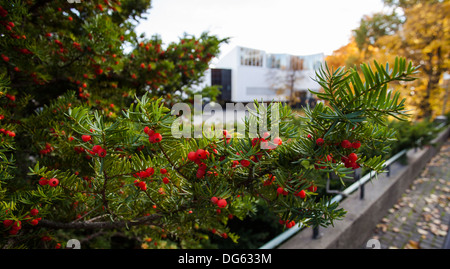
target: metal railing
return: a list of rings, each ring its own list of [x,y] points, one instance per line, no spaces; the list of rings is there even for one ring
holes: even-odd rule
[[[342,201],[343,199],[357,190],[360,189],[360,199],[364,199],[364,185],[368,182],[376,175],[376,171],[370,171],[347,188],[333,197],[330,201],[329,204]],[[273,249],[280,245],[305,227],[301,224],[293,227],[280,234],[259,248],[260,249]],[[386,161],[384,165],[386,170],[387,177],[390,177],[390,166],[394,163],[400,158],[407,153],[408,149],[404,149],[393,156]],[[320,236],[319,227],[315,227],[313,230],[313,239],[318,239]],[[442,128],[446,123],[442,123],[436,128],[438,129]]]

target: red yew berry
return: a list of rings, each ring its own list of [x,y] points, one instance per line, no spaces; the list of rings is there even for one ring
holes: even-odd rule
[[[87,142],[91,140],[91,136],[89,135],[82,135],[81,137],[84,142]]]
[[[142,181],[141,180],[138,184],[138,187],[143,191],[145,191],[147,188],[146,182]]]
[[[0,7],[0,16],[2,17],[6,17],[8,13],[8,11],[6,11],[1,5]]]
[[[359,141],[355,141],[352,143],[352,147],[355,149],[356,149],[360,148],[361,144]]]
[[[147,126],[145,126],[144,129],[144,133],[148,134],[151,129]]]
[[[283,194],[285,191],[283,187],[278,187],[277,190],[278,195],[279,194]]]
[[[41,178],[39,181],[39,185],[44,186],[48,184],[49,180],[44,178]]]
[[[163,178],[163,183],[166,184],[168,184],[169,183],[169,179],[166,177]]]
[[[221,234],[222,238],[227,239],[228,237],[227,233],[223,233]]]
[[[323,138],[319,138],[316,140],[316,144],[319,146],[323,145],[324,143],[324,139]]]
[[[167,173],[167,169],[163,168],[161,169],[160,170],[161,175],[162,174],[166,174]]]
[[[227,205],[227,201],[224,199],[220,199],[219,201],[218,199],[217,206],[220,208],[225,208]]]
[[[157,143],[161,142],[162,138],[162,135],[159,133],[154,133],[153,135],[149,137],[149,141],[152,143]]]
[[[310,190],[312,192],[316,192],[317,190],[317,186],[313,185],[312,185],[307,189]]]
[[[7,228],[11,226],[14,222],[13,220],[7,220],[9,219],[3,221],[3,223],[4,227]]]
[[[286,228],[293,228],[291,227],[295,226],[295,221],[291,220],[293,221],[286,222]]]
[[[68,18],[69,21],[73,21],[73,19],[70,15]]]
[[[149,175],[147,176],[152,176],[154,173],[154,168],[152,167],[150,167],[145,170],[145,172]]]
[[[99,145],[94,145],[92,149],[92,151],[95,153],[97,153],[103,148]]]
[[[205,150],[202,149],[198,149],[196,152],[197,158],[200,159],[205,159],[207,158],[207,154]]]
[[[216,197],[212,197],[211,200],[212,203],[217,204],[217,203],[219,199]]]
[[[352,153],[348,155],[348,159],[352,162],[356,162],[356,161],[358,158],[358,156],[354,153]]]
[[[299,191],[299,192],[295,194],[295,196],[300,197],[302,199],[304,199],[306,196],[306,192],[303,190]]]
[[[14,223],[12,225],[11,229],[14,230],[20,230],[22,228],[21,223],[21,221],[14,221]]]
[[[2,58],[5,62],[9,62],[10,58],[9,60],[9,56],[8,58],[7,56],[2,54],[1,56]]]
[[[246,160],[241,160],[240,163],[243,167],[248,167],[250,165],[250,161]]]
[[[45,242],[53,240],[50,238],[52,237],[47,236],[44,236],[40,239]]]
[[[351,142],[347,140],[343,140],[341,143],[341,145],[342,147],[348,149],[346,148],[351,148],[352,146]]]
[[[200,179],[203,178],[206,172],[204,169],[199,168],[197,171],[196,176],[196,177]]]
[[[104,158],[105,157],[107,153],[105,149],[101,148],[97,153],[99,157]]]
[[[59,182],[60,181],[56,178],[53,178],[49,180],[48,183],[49,186],[54,187],[58,186]]]
[[[276,145],[282,145],[282,139],[278,137],[277,137],[273,139],[273,143]]]
[[[38,219],[34,219],[30,221],[30,225],[36,226],[38,224],[39,220]]]
[[[31,209],[30,212],[30,213],[32,216],[36,216],[39,212],[39,210],[34,208],[35,209]]]

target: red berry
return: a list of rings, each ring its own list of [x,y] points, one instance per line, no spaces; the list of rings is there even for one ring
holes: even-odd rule
[[[148,175],[148,176],[152,176],[154,173],[154,168],[152,167],[150,167],[145,170]]]
[[[152,137],[152,141],[153,139],[154,143],[158,143],[161,142],[162,138],[162,135],[159,133],[154,133]]]
[[[197,160],[197,153],[194,151],[192,151],[188,153],[188,158],[190,161],[194,161]]]
[[[320,138],[319,137],[316,141],[316,144],[320,146],[324,144],[324,139]]]
[[[91,136],[89,135],[82,135],[81,137],[84,142],[87,142],[91,140]]]
[[[148,134],[150,130],[151,129],[147,126],[145,127],[144,128],[144,133]]]
[[[2,54],[1,56],[5,62],[9,62],[9,57],[7,57],[7,56]]]
[[[166,184],[168,184],[169,183],[169,179],[166,177],[163,178],[163,183]]]
[[[69,21],[73,21],[73,19],[70,15],[68,18]]]
[[[306,192],[303,190],[300,191],[295,195],[301,198],[302,199],[304,199],[306,196]]]
[[[12,220],[7,220],[9,219],[3,221],[3,223],[4,227],[7,228],[13,224],[15,222]]]
[[[200,159],[205,159],[207,158],[207,154],[205,150],[202,149],[198,149],[196,152],[197,158]]]
[[[197,171],[196,176],[196,177],[200,179],[201,178],[203,178],[206,172],[204,169],[199,168]]]
[[[220,208],[225,208],[227,205],[227,201],[224,199],[220,199],[219,201],[218,199],[217,206]]]
[[[277,137],[273,139],[273,143],[277,145],[282,145],[282,139],[278,137]]]
[[[102,158],[106,156],[107,153],[105,149],[102,148],[97,152],[98,156]]]
[[[242,166],[247,167],[250,165],[250,161],[246,160],[241,160],[240,163]]]
[[[313,185],[312,185],[307,189],[310,190],[312,192],[316,192],[317,190],[317,186]]]
[[[49,180],[45,179],[46,178],[42,178],[39,180],[39,184],[42,186],[44,186],[48,184]]]
[[[33,216],[35,216],[39,213],[38,209],[34,209],[36,208],[30,210],[30,214]]]
[[[282,187],[278,187],[277,190],[278,195],[279,194],[283,194],[284,192],[284,188]]]
[[[14,221],[13,225],[12,225],[11,229],[16,230],[20,230],[22,228],[21,225],[21,221]]]
[[[92,149],[93,152],[96,153],[98,153],[101,149],[102,151],[102,147],[99,145],[94,145]]]
[[[163,168],[161,169],[160,170],[161,175],[162,174],[166,174],[167,172],[167,170]]]
[[[59,184],[59,180],[55,178],[53,178],[49,180],[48,183],[51,187],[55,187]]]
[[[352,147],[355,149],[358,149],[361,145],[362,144],[358,141],[356,141],[352,143]]]
[[[293,221],[286,222],[286,227],[289,228],[293,228],[291,227],[295,226],[295,221],[291,220]]]
[[[352,146],[353,145],[349,142],[351,141],[345,140],[344,139],[341,143],[341,146],[344,148],[351,148]]]
[[[34,219],[30,221],[30,224],[34,226],[38,224],[39,220],[38,219]]]
[[[212,197],[211,200],[212,203],[217,204],[217,203],[219,199],[216,197]]]
[[[221,237],[222,235],[222,238],[227,239],[228,237],[227,233],[222,233]]]
[[[348,159],[352,162],[356,162],[356,161],[358,158],[358,156],[354,153],[352,153],[348,155]]]
[[[148,188],[147,187],[146,182],[142,181],[138,183],[139,188],[144,191]]]

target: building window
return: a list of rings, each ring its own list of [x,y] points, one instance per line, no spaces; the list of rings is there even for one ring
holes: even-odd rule
[[[241,48],[241,53],[240,57],[241,65],[250,66],[257,66],[262,67],[263,65],[263,52],[259,50],[245,48]]]
[[[286,54],[269,54],[266,59],[266,67],[269,68],[282,69],[286,69],[288,61],[289,60],[287,60],[289,56]]]

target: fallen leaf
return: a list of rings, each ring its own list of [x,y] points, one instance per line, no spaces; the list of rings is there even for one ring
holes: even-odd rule
[[[419,234],[424,235],[428,234],[428,232],[426,230],[419,228],[417,230]]]
[[[432,215],[430,214],[423,214],[424,219],[427,223],[428,222],[432,219]]]
[[[407,249],[420,249],[419,242],[413,241],[414,240],[409,240],[409,241],[405,246],[404,248]]]

